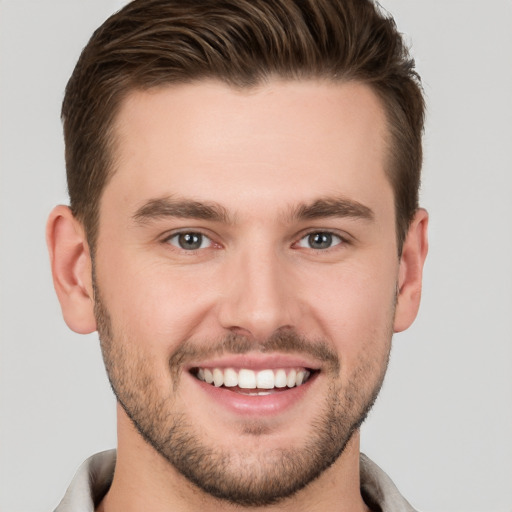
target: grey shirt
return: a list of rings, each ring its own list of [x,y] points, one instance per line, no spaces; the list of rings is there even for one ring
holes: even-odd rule
[[[76,474],[63,499],[54,512],[92,512],[106,494],[112,482],[116,458],[116,450],[110,450],[93,455],[83,463]],[[360,469],[361,493],[366,503],[373,512],[416,512],[400,493],[387,474],[367,457],[361,453],[360,458]]]

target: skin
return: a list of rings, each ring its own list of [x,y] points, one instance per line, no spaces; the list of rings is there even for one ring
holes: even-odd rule
[[[276,465],[275,450],[302,450],[312,437],[334,389],[339,397],[341,416],[356,421],[379,389],[386,367],[393,333],[406,329],[413,322],[419,306],[422,269],[427,250],[427,213],[420,209],[412,221],[400,259],[397,251],[393,192],[385,173],[387,140],[385,116],[379,100],[369,88],[359,83],[336,84],[316,81],[288,82],[275,81],[243,92],[212,81],[129,94],[116,120],[116,172],[104,190],[100,206],[100,226],[95,258],[96,287],[110,322],[110,340],[103,325],[97,326],[98,304],[95,315],[91,257],[83,229],[65,206],[57,207],[50,216],[47,233],[55,285],[67,324],[82,334],[99,329],[110,379],[128,406],[152,401],[165,411],[159,425],[168,429],[167,418],[179,415],[203,444],[229,456],[233,474],[243,473],[255,480],[258,468]],[[118,406],[118,459],[113,485],[98,510],[231,510],[241,510],[199,490],[142,438],[123,408]],[[206,351],[229,333],[253,343],[246,350],[247,362],[271,365],[270,357],[303,357],[318,373],[285,408],[268,401],[270,413],[248,407],[243,412],[213,399],[188,371],[190,365],[202,366],[231,354],[213,355]],[[348,438],[344,452],[310,484],[280,503],[250,510],[367,510],[359,491],[359,431]],[[263,352],[264,343],[280,332],[294,332],[308,340],[310,346],[324,344],[341,362],[337,372],[313,355],[282,349]],[[214,205],[224,216],[155,215],[155,200]],[[190,252],[179,247],[177,232],[201,233],[207,237],[201,248]],[[169,360],[188,343],[198,352],[171,372]],[[333,233],[332,246],[316,250],[309,245],[309,233]],[[331,207],[310,219],[297,213],[321,199]],[[331,206],[342,201],[364,208],[366,214],[348,215]]]

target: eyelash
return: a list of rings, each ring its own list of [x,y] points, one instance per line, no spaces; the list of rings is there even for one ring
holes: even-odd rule
[[[316,252],[325,252],[335,248],[340,245],[346,245],[350,243],[346,238],[335,232],[327,230],[312,230],[301,236],[297,241],[292,244],[292,247],[298,247],[312,250]],[[187,230],[174,233],[164,239],[163,242],[171,245],[184,252],[193,253],[202,249],[211,248],[215,243],[211,237],[200,231]],[[315,235],[320,235],[327,239],[325,242],[330,246],[317,248],[309,246],[303,245],[304,240],[306,244],[311,243],[311,237]],[[189,236],[199,238],[196,242],[200,246],[193,248],[183,248],[178,241],[181,236],[185,237]],[[207,246],[202,246],[206,241],[210,241]],[[172,242],[176,239],[176,243]]]
[[[302,236],[298,241],[293,244],[296,246],[303,247],[309,249],[319,252],[325,252],[336,247],[340,245],[344,245],[348,243],[347,239],[335,232],[327,230],[312,230]],[[321,235],[330,239],[330,243],[329,247],[319,248],[313,248],[315,247],[301,245],[301,242],[306,241],[306,243],[311,242],[310,237],[315,235]],[[337,239],[337,242],[336,242],[332,239]]]
[[[203,249],[209,248],[214,243],[210,237],[200,231],[188,230],[190,231],[182,231],[172,234],[164,239],[163,242],[172,245],[178,249],[187,252],[194,252]],[[186,249],[180,246],[178,241],[180,236],[186,237],[187,236],[195,236],[201,238],[201,243],[199,247],[192,249]],[[206,240],[210,242],[206,248],[202,246]],[[171,241],[176,240],[177,242],[176,244]]]

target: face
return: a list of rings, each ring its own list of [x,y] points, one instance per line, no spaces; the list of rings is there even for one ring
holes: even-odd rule
[[[396,241],[393,194],[386,176],[386,130],[383,110],[375,95],[364,85],[276,81],[254,89],[241,91],[209,81],[130,94],[116,119],[116,171],[106,187],[100,204],[100,223],[95,262],[96,315],[107,372],[120,404],[145,440],[177,470],[206,492],[242,505],[262,505],[280,500],[308,484],[336,461],[371,406],[383,381],[390,348],[399,266]]]

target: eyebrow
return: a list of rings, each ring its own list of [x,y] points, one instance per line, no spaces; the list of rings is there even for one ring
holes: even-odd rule
[[[346,217],[371,221],[374,219],[374,212],[368,207],[356,201],[341,197],[328,197],[319,199],[309,204],[302,204],[292,210],[290,215],[291,219],[304,220],[310,220],[333,217]]]
[[[169,197],[150,199],[136,211],[132,218],[139,224],[145,224],[154,220],[166,218],[182,218],[206,220],[228,224],[234,224],[234,219],[223,206],[213,202],[202,202],[186,199],[178,199]],[[374,213],[370,208],[356,201],[338,197],[319,198],[310,204],[301,204],[292,208],[288,216],[290,221],[301,220],[310,220],[333,217],[347,217],[366,220],[374,220]]]
[[[177,199],[169,197],[159,198],[149,200],[136,211],[132,218],[139,224],[145,224],[151,221],[170,217],[207,220],[229,224],[234,223],[232,219],[225,208],[215,203],[207,202],[202,202],[186,199]]]

